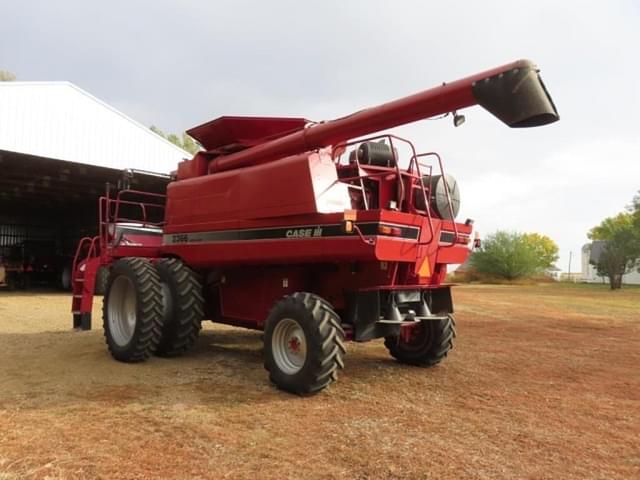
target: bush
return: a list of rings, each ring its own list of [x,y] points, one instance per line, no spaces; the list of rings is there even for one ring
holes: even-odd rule
[[[481,249],[472,253],[470,264],[477,273],[485,276],[509,281],[528,277],[539,276],[557,260],[558,246],[548,237],[537,234],[522,234],[514,232],[498,231],[486,238]]]

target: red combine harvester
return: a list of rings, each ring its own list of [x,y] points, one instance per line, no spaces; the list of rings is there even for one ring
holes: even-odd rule
[[[124,189],[100,198],[99,236],[81,240],[74,262],[73,316],[75,328],[91,329],[91,311],[96,273],[100,266],[108,266],[110,273],[104,298],[103,315],[106,340],[111,354],[119,361],[138,362],[152,355],[177,356],[193,346],[204,319],[264,331],[265,366],[273,382],[282,389],[301,394],[317,392],[336,379],[344,360],[346,339],[360,342],[383,337],[390,354],[402,363],[426,366],[436,365],[447,355],[455,335],[451,286],[444,283],[448,264],[462,264],[468,256],[473,221],[455,222],[461,200],[455,179],[445,173],[437,153],[417,153],[410,141],[388,134],[362,138],[381,130],[452,112],[458,124],[460,109],[479,104],[510,127],[532,127],[558,121],[558,115],[533,63],[519,61],[329,122],[315,123],[299,118],[222,117],[188,131],[206,149],[178,166],[176,178],[168,185],[166,196]],[[409,152],[401,168],[398,146]]]

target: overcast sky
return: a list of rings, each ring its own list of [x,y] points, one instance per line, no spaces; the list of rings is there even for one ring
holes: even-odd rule
[[[573,272],[579,269],[580,250],[589,228],[622,210],[640,188],[640,62],[640,1],[476,1],[460,2],[394,1],[168,1],[0,1],[0,68],[15,72],[20,80],[69,80],[142,123],[176,133],[223,114],[302,116],[314,120],[330,119],[521,58],[536,61],[562,118],[558,123],[535,129],[511,130],[477,106],[465,111],[467,122],[455,130],[448,119],[418,122],[395,131],[413,139],[420,150],[437,150],[443,157],[447,171],[460,180],[462,195],[462,218],[471,217],[483,235],[499,229],[539,232],[551,236],[561,247],[560,269],[567,270],[570,250],[574,253]]]

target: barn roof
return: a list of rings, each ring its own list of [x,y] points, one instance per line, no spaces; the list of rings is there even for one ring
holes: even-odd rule
[[[41,157],[121,170],[134,169],[165,173],[175,170],[178,163],[191,155],[114,108],[73,84],[69,82],[0,82],[0,150],[22,153]]]

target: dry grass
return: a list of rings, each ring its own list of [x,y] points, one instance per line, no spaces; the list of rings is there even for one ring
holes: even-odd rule
[[[112,361],[105,348],[101,331],[70,332],[69,297],[59,294],[20,295],[0,292],[0,480],[62,478],[435,478],[640,478],[640,289],[613,292],[594,286],[545,285],[541,286],[460,286],[456,291],[459,332],[457,346],[442,366],[425,370],[399,365],[389,358],[381,342],[350,345],[346,368],[338,383],[316,397],[300,398],[279,392],[269,384],[262,366],[259,333],[208,324],[194,352],[183,358],[171,360],[155,358],[145,364],[129,365]],[[98,301],[93,318],[100,319]]]

